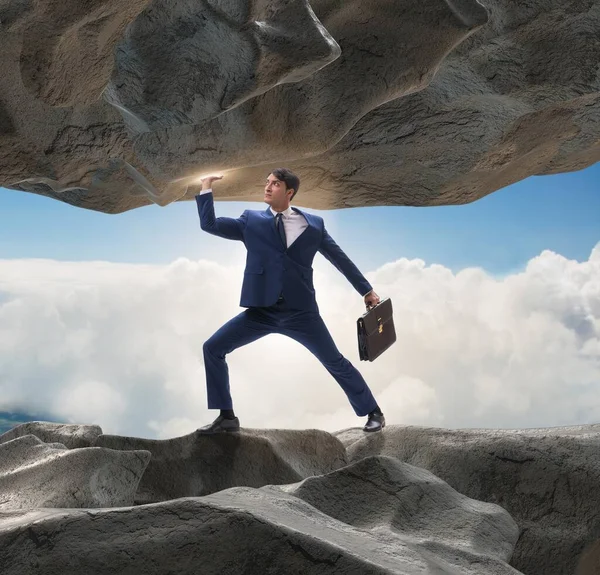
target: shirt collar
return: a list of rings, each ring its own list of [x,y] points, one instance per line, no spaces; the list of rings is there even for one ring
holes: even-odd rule
[[[287,209],[282,212],[281,212],[284,218],[289,218],[292,214],[292,209],[290,205]],[[270,205],[269,208],[273,216],[275,216],[280,212],[276,212]]]

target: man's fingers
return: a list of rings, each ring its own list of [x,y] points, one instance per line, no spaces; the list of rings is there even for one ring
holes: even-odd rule
[[[223,174],[208,174],[210,175],[205,175],[198,177],[196,181],[204,182],[205,181],[211,182],[217,180],[219,180],[223,178]]]

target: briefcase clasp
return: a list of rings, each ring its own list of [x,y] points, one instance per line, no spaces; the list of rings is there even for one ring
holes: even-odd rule
[[[381,334],[383,331],[383,324],[380,317],[376,319],[378,319],[379,325],[378,332]]]

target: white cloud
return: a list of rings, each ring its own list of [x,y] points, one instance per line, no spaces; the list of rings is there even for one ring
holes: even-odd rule
[[[362,371],[390,422],[449,427],[528,427],[600,422],[600,243],[585,262],[575,262],[547,250],[529,262],[523,272],[496,279],[480,269],[467,269],[455,274],[443,266],[400,258],[367,275],[380,295],[393,298],[398,342],[372,364],[358,361],[355,320],[364,310],[361,298],[331,266],[318,256],[315,278],[321,312],[343,354]],[[0,260],[0,410],[17,409],[49,413],[65,421],[100,424],[105,432],[163,438],[187,433],[212,420],[216,413],[206,409],[202,343],[224,323],[238,312],[241,266],[180,259],[167,266],[130,265],[101,262],[60,262],[45,260]],[[360,424],[340,388],[313,356],[300,345],[282,336],[272,335],[235,351],[228,358],[236,410],[246,427],[323,428],[331,431]]]

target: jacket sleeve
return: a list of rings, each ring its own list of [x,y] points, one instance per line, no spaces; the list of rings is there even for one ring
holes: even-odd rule
[[[323,234],[321,243],[318,251],[340,271],[352,285],[356,291],[360,293],[363,297],[373,289],[371,285],[362,274],[355,265],[331,237],[328,233],[323,224]]]
[[[247,218],[246,210],[239,218],[218,217],[220,218],[215,218],[213,193],[206,193],[201,195],[196,195],[196,199],[200,221],[200,225],[201,229],[211,234],[227,239],[244,241],[244,235]]]

